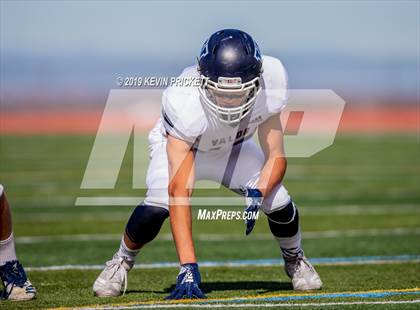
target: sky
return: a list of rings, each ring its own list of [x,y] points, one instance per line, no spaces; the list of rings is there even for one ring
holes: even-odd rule
[[[202,44],[211,33],[224,28],[238,28],[251,34],[259,44],[263,53],[280,58],[285,65],[293,88],[328,88],[350,97],[413,98],[418,100],[419,85],[420,25],[420,1],[183,1],[28,1],[2,1],[0,3],[0,69],[2,102],[13,98],[20,98],[26,93],[40,92],[54,96],[72,93],[76,90],[86,94],[107,93],[110,88],[115,88],[115,77],[119,75],[178,75],[184,67],[194,64]]]

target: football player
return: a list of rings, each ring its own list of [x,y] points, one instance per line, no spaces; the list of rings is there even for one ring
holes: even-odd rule
[[[4,191],[4,187],[0,184],[0,277],[4,287],[0,297],[4,299],[19,301],[34,299],[36,296],[36,290],[28,279],[22,266],[17,259],[12,228],[12,222],[10,209],[6,195]]]
[[[236,29],[225,29],[212,34],[202,47],[197,66],[192,66],[185,69],[179,78],[198,78],[201,82],[200,87],[169,87],[163,92],[161,117],[149,135],[151,157],[146,180],[148,188],[145,200],[135,208],[127,224],[118,250],[94,283],[93,290],[97,296],[118,296],[126,288],[127,272],[133,267],[135,258],[143,246],[155,238],[166,218],[170,217],[171,228],[180,264],[180,271],[176,280],[176,287],[167,299],[196,298],[206,298],[200,288],[201,279],[192,237],[192,219],[189,201],[195,180],[205,179],[215,181],[243,195],[246,202],[246,211],[255,214],[260,208],[267,215],[269,227],[278,244],[285,262],[285,269],[295,290],[321,289],[322,283],[316,271],[306,258],[302,249],[298,210],[282,183],[286,168],[280,113],[287,103],[287,74],[280,60],[269,56],[262,56],[257,44],[249,34]],[[251,233],[256,220],[246,220],[246,234]],[[258,132],[259,146],[250,138]]]

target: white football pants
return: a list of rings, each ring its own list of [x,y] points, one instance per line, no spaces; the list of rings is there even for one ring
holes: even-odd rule
[[[261,149],[251,138],[235,146],[231,149],[205,152],[197,151],[195,154],[195,180],[210,180],[216,182],[236,191],[242,187],[255,187],[259,179],[260,173],[265,161],[264,155]],[[148,189],[144,203],[147,205],[162,207],[168,209],[169,198],[168,193],[169,176],[167,155],[166,150],[166,138],[162,136],[150,143],[150,161],[147,173],[146,182]],[[291,201],[290,197],[287,191],[283,185],[279,184],[272,191],[264,200],[263,209],[264,213],[268,214],[285,206]]]

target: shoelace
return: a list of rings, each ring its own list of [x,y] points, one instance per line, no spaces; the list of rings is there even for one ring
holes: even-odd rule
[[[300,265],[303,260],[303,256],[302,253],[298,253],[296,258],[293,260],[291,261],[294,261],[293,270],[293,272],[294,274],[300,272]]]
[[[12,264],[10,263],[6,264],[6,265],[2,274],[3,281],[7,282],[20,287],[23,287],[26,281],[26,276],[24,272],[19,263],[16,262]]]
[[[302,263],[306,265],[312,272],[314,271],[313,267],[310,265],[308,261],[301,256],[298,256],[296,264],[294,269],[297,274],[300,274],[301,270],[301,265]]]
[[[122,268],[123,270],[123,277],[124,285],[123,296],[124,296],[127,289],[127,270],[122,266],[124,259],[120,257],[118,259],[114,259],[107,262],[106,261],[106,266],[108,267],[112,270],[112,274],[110,278],[111,279],[115,276],[119,269]]]

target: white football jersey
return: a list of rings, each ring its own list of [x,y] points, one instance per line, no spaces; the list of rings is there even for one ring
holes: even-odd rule
[[[195,144],[195,148],[200,151],[214,151],[231,148],[233,144],[237,144],[252,137],[259,125],[271,116],[282,111],[287,102],[287,74],[284,67],[279,59],[268,56],[263,56],[262,90],[257,99],[251,113],[235,126],[230,125],[222,122],[201,103],[199,92],[197,87],[190,86],[186,87],[170,86],[164,92],[162,98],[162,108],[161,117],[149,136],[149,139],[152,143],[158,132],[165,137],[169,134],[175,137]],[[190,79],[200,77],[197,66],[190,66],[183,71],[180,77]]]

